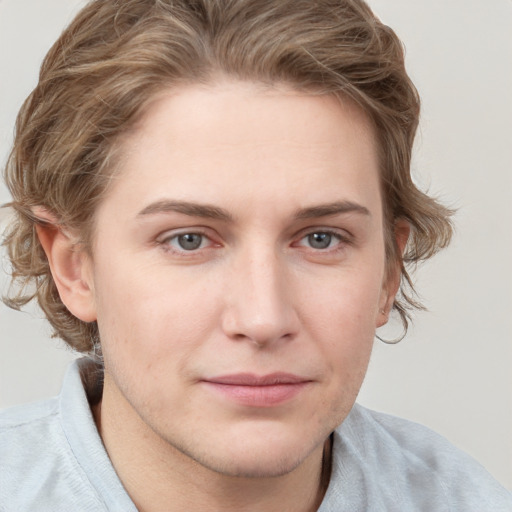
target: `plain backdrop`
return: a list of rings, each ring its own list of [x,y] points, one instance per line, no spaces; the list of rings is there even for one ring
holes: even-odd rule
[[[459,210],[456,218],[457,232],[452,245],[416,273],[418,288],[430,311],[418,315],[405,341],[391,347],[377,342],[368,375],[359,398],[362,404],[428,425],[474,456],[507,487],[512,489],[512,228],[512,0],[370,0],[370,5],[398,34],[406,45],[408,69],[423,98],[422,119],[412,168],[416,182]],[[0,161],[4,164],[12,139],[12,132],[17,110],[35,84],[42,57],[83,2],[78,0],[0,0]],[[52,338],[40,312],[30,307],[27,313],[15,312],[0,304],[0,408],[57,394],[67,363],[75,356]],[[401,331],[396,322],[384,333],[392,337]],[[4,186],[0,184],[0,204],[10,199]],[[8,280],[0,269],[0,285],[4,291]],[[7,269],[6,258],[2,255],[2,268]]]

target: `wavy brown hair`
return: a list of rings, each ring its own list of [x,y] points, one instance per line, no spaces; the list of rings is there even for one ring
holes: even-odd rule
[[[362,0],[93,0],[76,17],[48,53],[42,65],[37,86],[23,104],[17,119],[14,145],[4,172],[16,214],[4,237],[12,267],[11,287],[5,301],[10,307],[19,308],[35,297],[58,335],[79,352],[90,352],[99,336],[96,323],[85,323],[73,316],[60,300],[46,257],[36,234],[34,208],[43,206],[64,226],[79,233],[86,248],[90,246],[94,215],[116,166],[116,152],[122,135],[133,126],[150,100],[162,90],[190,83],[212,83],[220,74],[236,80],[285,85],[314,94],[332,94],[356,102],[373,122],[379,146],[388,268],[399,262],[402,270],[401,292],[393,304],[407,327],[408,309],[419,307],[406,267],[429,257],[448,244],[452,233],[449,210],[416,188],[410,176],[411,153],[419,116],[420,104],[417,92],[405,71],[403,46],[393,31],[377,19]],[[393,233],[396,219],[406,219],[412,228],[404,259],[398,254]]]

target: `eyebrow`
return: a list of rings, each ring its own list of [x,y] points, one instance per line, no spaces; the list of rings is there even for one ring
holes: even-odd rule
[[[369,209],[359,204],[349,201],[341,201],[314,206],[298,210],[295,214],[296,219],[301,220],[331,216],[348,213],[356,213],[368,216],[371,215]]]
[[[138,213],[137,217],[142,217],[149,215],[174,212],[196,217],[201,217],[224,221],[233,221],[232,215],[226,210],[212,205],[195,203],[183,201],[167,200],[162,200],[150,204]]]
[[[197,217],[208,218],[228,222],[233,222],[234,218],[227,210],[213,205],[204,204],[173,200],[160,200],[147,206],[138,213],[136,217],[141,217],[158,214],[175,212],[190,216]],[[356,213],[369,216],[370,212],[367,208],[359,204],[349,201],[340,201],[300,209],[295,212],[294,218],[298,220],[304,220],[348,213]]]

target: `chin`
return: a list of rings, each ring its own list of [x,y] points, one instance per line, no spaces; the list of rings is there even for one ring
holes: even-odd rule
[[[266,425],[259,429],[244,429],[216,439],[211,438],[203,443],[194,445],[191,449],[185,449],[180,451],[207,469],[226,476],[245,478],[270,478],[282,476],[291,473],[316,451],[321,458],[325,439],[317,436],[317,442],[314,442],[314,436],[306,432],[295,432],[289,429],[280,429],[270,428]]]
[[[231,456],[227,457],[207,457],[201,460],[196,460],[199,464],[208,469],[222,475],[239,478],[270,478],[279,477],[291,473],[302,463],[304,458],[297,454],[278,455],[273,452],[271,447],[267,447],[266,453],[252,454],[241,454],[236,457]]]

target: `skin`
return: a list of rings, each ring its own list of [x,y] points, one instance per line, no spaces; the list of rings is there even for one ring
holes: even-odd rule
[[[192,86],[164,93],[154,100],[135,129],[123,141],[124,161],[97,213],[92,258],[73,249],[73,237],[60,229],[37,228],[63,301],[73,314],[85,321],[98,320],[105,361],[105,383],[102,404],[94,411],[98,428],[115,469],[139,510],[316,511],[325,490],[320,483],[323,451],[330,433],[344,420],[353,405],[365,375],[376,328],[386,322],[398,284],[398,273],[386,274],[382,209],[375,138],[369,121],[356,106],[329,96],[313,96],[282,88],[266,89],[251,83],[228,82],[209,86]],[[305,381],[291,398],[268,406],[241,403],[211,385],[211,378],[244,372],[260,376],[278,372],[292,373]],[[402,248],[408,233],[404,226],[396,237]]]

